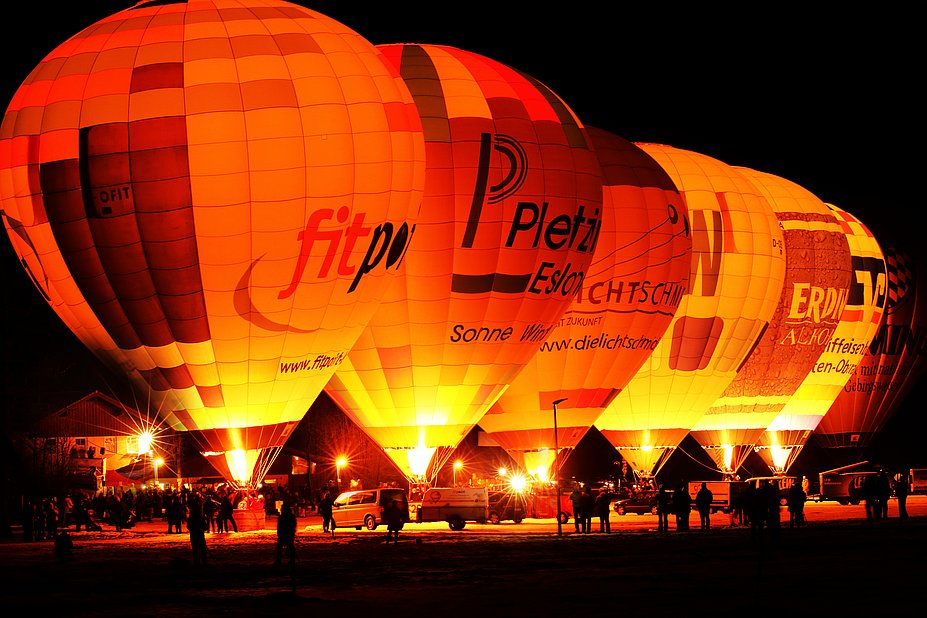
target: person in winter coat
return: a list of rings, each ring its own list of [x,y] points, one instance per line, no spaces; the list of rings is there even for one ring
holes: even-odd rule
[[[318,512],[322,518],[323,526],[323,532],[328,533],[330,530],[333,534],[335,526],[332,515],[333,515],[333,507],[334,497],[330,491],[324,490],[318,505]]]
[[[710,529],[710,522],[711,506],[713,499],[713,494],[708,488],[706,482],[702,482],[700,488],[695,497],[695,505],[700,517],[700,529],[705,530]]]
[[[277,536],[275,566],[281,566],[283,553],[286,552],[289,566],[294,566],[296,558],[295,551],[295,539],[297,527],[297,518],[290,504],[285,502],[283,503],[277,523]]]
[[[400,501],[393,499],[384,511],[384,519],[387,525],[387,532],[386,543],[390,543],[391,539],[394,543],[398,543],[399,534],[404,525],[405,517]]]
[[[610,511],[611,495],[607,488],[602,487],[595,498],[594,508],[599,520],[599,532],[610,533]]]

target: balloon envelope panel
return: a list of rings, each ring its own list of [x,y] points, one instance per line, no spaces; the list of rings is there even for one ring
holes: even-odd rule
[[[217,451],[281,446],[368,321],[395,269],[424,190],[424,138],[408,89],[387,68],[375,47],[349,28],[323,15],[283,1],[217,1],[141,4],[95,23],[54,50],[32,72],[14,96],[0,131],[0,188],[4,224],[25,269],[52,307],[87,347],[132,381],[174,428],[194,432],[205,448]]]

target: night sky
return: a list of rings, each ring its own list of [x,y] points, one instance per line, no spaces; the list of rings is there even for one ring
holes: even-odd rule
[[[603,128],[632,141],[664,143],[784,177],[860,218],[884,245],[922,249],[922,195],[913,181],[922,177],[922,50],[914,16],[838,3],[836,12],[797,3],[743,5],[729,12],[699,2],[682,9],[662,3],[621,3],[577,2],[549,5],[478,0],[461,3],[344,1],[298,2],[343,22],[375,44],[420,43],[451,45],[485,55],[536,77],[561,96],[585,124]],[[67,350],[61,375],[87,369],[92,363],[31,286],[6,241],[0,245],[0,269],[4,290],[2,308],[7,332],[4,348],[4,389],[18,390],[35,378],[28,369],[32,361]],[[2,108],[31,69],[59,43],[100,18],[134,3],[95,0],[75,2],[26,2],[17,4],[17,17],[3,19]],[[907,404],[901,410],[913,420],[924,415],[906,411]]]

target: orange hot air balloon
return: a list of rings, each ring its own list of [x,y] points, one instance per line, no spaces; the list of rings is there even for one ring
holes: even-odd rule
[[[884,255],[876,239],[866,226],[853,215],[832,205],[828,204],[844,231],[849,245],[853,272],[846,306],[825,348],[800,386],[758,440],[759,454],[775,474],[785,474],[864,356],[868,345],[875,334],[883,314],[887,287]]]
[[[424,191],[424,138],[409,91],[389,71],[375,47],[351,29],[317,12],[277,0],[216,0],[179,3],[142,3],[99,21],[56,48],[35,68],[14,96],[0,130],[0,191],[4,224],[24,268],[56,313],[91,351],[128,378],[173,428],[193,434],[205,452],[225,454],[213,461],[231,482],[256,482],[363,329],[397,268]]]
[[[905,248],[889,247],[884,250],[887,267],[888,283],[887,300],[882,321],[854,372],[816,428],[813,439],[816,444],[826,449],[836,463],[856,463],[871,444],[872,440],[925,373],[927,356],[927,270],[923,261]]]
[[[603,175],[603,217],[598,247],[582,289],[547,340],[478,424],[482,430],[533,474],[548,481],[557,448],[573,449],[649,356],[671,321],[687,289],[692,247],[686,207],[678,189],[657,162],[637,146],[609,132],[587,126]],[[557,437],[554,436],[553,401],[566,400],[558,404]]]
[[[379,48],[407,84],[421,114],[426,144],[426,185],[420,219],[403,263],[404,274],[389,291],[366,329],[325,390],[410,479],[427,481],[439,468],[442,458],[455,448],[538,349],[582,286],[601,230],[602,182],[600,168],[582,124],[563,101],[541,83],[497,61],[463,50],[436,45],[383,45]]]
[[[784,238],[773,210],[755,186],[731,166],[709,156],[664,145],[640,144],[664,169],[682,193],[689,212],[693,241],[689,287],[668,329],[645,363],[594,424],[638,474],[645,477],[655,475],[694,425],[729,384],[772,318],[782,289],[785,271]]]
[[[799,387],[829,343],[847,303],[852,269],[847,237],[834,213],[812,193],[790,181],[764,172],[738,167],[738,171],[750,180],[767,199],[783,229],[786,257],[786,278],[776,311],[768,327],[731,383],[700,419],[690,433],[707,451],[726,475],[735,473],[758,440]]]

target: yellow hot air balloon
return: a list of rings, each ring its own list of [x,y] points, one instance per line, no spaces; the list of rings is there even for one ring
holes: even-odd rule
[[[825,348],[802,383],[757,441],[758,453],[775,474],[785,474],[850,378],[866,352],[869,343],[875,334],[882,317],[887,293],[887,281],[884,255],[875,237],[859,219],[833,205],[828,204],[845,233],[850,248],[853,273],[846,306]]]
[[[699,420],[690,433],[708,451],[724,474],[734,474],[752,450],[762,434],[797,390],[829,343],[847,303],[852,269],[847,237],[834,213],[812,193],[793,182],[774,175],[738,166],[738,171],[750,180],[767,199],[783,229],[786,259],[786,277],[776,311],[768,326],[732,382]]]
[[[835,466],[859,462],[873,439],[923,376],[927,366],[927,265],[908,247],[890,246],[884,249],[888,280],[886,305],[881,323],[852,375],[818,425],[813,436],[814,442],[824,448]]]
[[[582,290],[541,348],[479,422],[480,428],[530,472],[547,481],[558,448],[573,449],[649,356],[668,326],[687,289],[692,245],[684,200],[666,172],[643,149],[605,130],[587,127],[603,173],[603,222],[597,251]],[[558,405],[557,432],[554,436],[553,401],[562,400]]]
[[[190,432],[231,482],[256,483],[366,324],[398,266],[424,191],[424,142],[420,121],[407,88],[391,74],[375,47],[351,29],[319,13],[279,0],[217,0],[179,3],[142,3],[101,20],[60,45],[34,69],[12,99],[0,132],[0,197],[4,224],[22,264],[50,306],[88,348],[131,382],[174,429]]]
[[[452,47],[407,44],[378,47],[409,87],[421,115],[426,144],[426,187],[420,218],[403,263],[404,274],[389,291],[366,329],[325,390],[410,479],[427,481],[538,349],[582,286],[601,230],[602,182],[600,169],[582,124],[563,101],[541,83],[490,58]]]
[[[752,183],[730,165],[706,155],[664,145],[640,144],[667,172],[684,197],[692,227],[692,254],[689,287],[670,325],[650,357],[594,424],[639,475],[655,475],[667,458],[729,384],[772,318],[782,289],[785,273],[784,239],[772,208]]]

